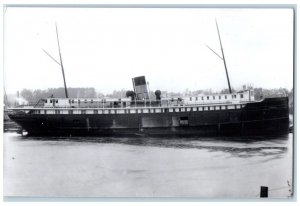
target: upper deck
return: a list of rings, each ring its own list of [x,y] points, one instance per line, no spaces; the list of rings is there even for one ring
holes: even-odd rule
[[[236,104],[254,101],[254,95],[252,90],[245,90],[243,91],[231,94],[202,95],[180,98],[182,97],[174,98],[166,97],[159,100],[155,100],[147,99],[139,100],[128,98],[79,98],[51,98],[43,99],[40,104],[35,106],[46,108],[118,108],[141,107],[164,107],[185,106],[219,104]]]
[[[140,108],[142,112],[144,108],[151,113],[151,111],[159,111],[167,109],[171,111],[185,111],[185,109],[179,109],[182,108],[186,108],[186,111],[195,111],[207,110],[224,109],[239,109],[249,102],[254,102],[253,90],[244,90],[244,91],[232,94],[204,95],[200,95],[191,97],[177,98],[163,98],[160,100],[153,100],[149,99],[139,100],[128,98],[78,98],[51,98],[41,99],[38,104],[31,106],[24,106],[12,109],[13,110],[23,110],[28,112],[33,109],[38,114],[43,113],[47,114],[54,113],[58,114],[59,113],[73,113],[84,114],[85,110],[89,113],[101,113],[106,114],[116,113],[113,111],[124,113],[126,109],[134,109],[130,112],[136,111],[138,114]]]

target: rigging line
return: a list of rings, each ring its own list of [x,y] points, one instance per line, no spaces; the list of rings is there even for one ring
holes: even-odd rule
[[[217,53],[207,45],[206,46],[214,53],[223,61],[223,58]]]
[[[46,51],[43,49],[42,49],[47,55],[59,65],[61,66],[61,64],[53,57]]]

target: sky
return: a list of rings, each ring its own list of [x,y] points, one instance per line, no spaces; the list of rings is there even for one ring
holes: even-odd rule
[[[223,61],[205,46],[207,45],[221,55],[221,51],[215,21],[217,20],[220,32],[231,85],[234,89],[241,89],[243,85],[251,85],[255,87],[272,88],[284,87],[290,90],[293,86],[293,9],[247,9],[161,8],[15,8],[8,7],[4,14],[4,86],[7,93],[16,93],[24,88],[31,89],[42,89],[63,87],[63,80],[60,66],[45,54],[42,49],[46,51],[59,61],[59,57],[55,26],[57,24],[63,62],[68,87],[94,87],[97,91],[105,94],[110,93],[114,90],[132,90],[132,82],[131,78],[144,75],[149,83],[150,90],[166,90],[172,92],[181,92],[187,89],[191,90],[210,89],[217,91],[227,87],[227,81]]]

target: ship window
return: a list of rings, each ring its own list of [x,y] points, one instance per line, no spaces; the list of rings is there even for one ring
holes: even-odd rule
[[[219,99],[221,99],[221,96],[219,96]]]
[[[198,101],[198,97],[196,97],[196,101]]]
[[[227,95],[225,95],[225,99],[227,99]]]
[[[60,110],[55,110],[55,114],[60,114]]]
[[[57,103],[58,103],[58,100],[54,101]]]
[[[94,114],[98,114],[98,110],[94,110]]]
[[[156,114],[157,113],[161,113],[161,109],[155,109]]]
[[[72,103],[74,103],[74,99],[72,99]]]
[[[68,110],[68,114],[73,114],[73,110]]]
[[[192,101],[192,97],[190,97],[190,101]]]
[[[44,110],[44,114],[47,114],[47,110]]]
[[[87,103],[87,99],[85,99],[84,102]]]
[[[187,112],[191,111],[191,108],[187,108]]]
[[[125,112],[125,110],[123,109],[114,110],[118,113],[116,114],[124,114]]]
[[[81,110],[81,114],[86,114],[86,110]]]
[[[188,125],[188,117],[180,117],[180,124],[181,126]]]
[[[213,96],[213,100],[215,100],[215,96]]]
[[[47,103],[47,99],[46,98],[45,103]]]
[[[78,99],[78,103],[80,103],[80,99]]]
[[[50,100],[50,103],[52,103],[52,100]]]
[[[240,94],[240,98],[243,98],[243,94]]]
[[[193,107],[193,111],[197,111],[197,108],[195,107]]]
[[[173,108],[171,108],[170,107],[169,112],[173,112]]]
[[[93,99],[91,99],[91,103],[93,103]]]
[[[233,105],[229,105],[228,104],[227,109],[235,109],[235,106]]]
[[[209,100],[209,96],[207,96],[207,100]]]
[[[202,100],[204,100],[204,97],[201,97]]]

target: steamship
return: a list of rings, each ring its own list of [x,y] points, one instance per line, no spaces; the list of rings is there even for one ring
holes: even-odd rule
[[[25,106],[9,109],[8,116],[22,127],[29,135],[46,136],[90,136],[94,135],[101,136],[107,136],[109,135],[120,136],[144,135],[159,136],[256,136],[283,135],[288,133],[289,129],[289,118],[288,97],[266,98],[258,100],[254,100],[254,92],[250,89],[244,89],[238,92],[232,92],[229,79],[219,31],[217,24],[222,56],[218,55],[223,61],[225,68],[229,90],[228,94],[208,95],[199,95],[187,97],[162,97],[160,90],[155,91],[155,99],[150,97],[145,76],[136,77],[132,79],[133,87],[133,91],[128,91],[125,97],[117,99],[115,98],[68,98],[67,89],[57,33],[57,38],[60,58],[60,62],[56,61],[53,57],[46,53],[61,66],[64,81],[66,98],[57,98],[53,97],[41,99],[36,105],[30,106]]]

